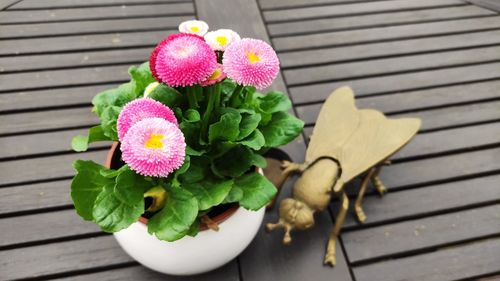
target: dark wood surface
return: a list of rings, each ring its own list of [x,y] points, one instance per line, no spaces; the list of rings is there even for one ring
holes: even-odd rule
[[[500,273],[500,19],[497,0],[231,0],[0,0],[0,280],[241,280],[355,280],[359,281],[424,280],[496,280]],[[325,244],[339,204],[334,199],[330,212],[318,215],[315,229],[294,234],[292,246],[282,247],[280,234],[260,231],[254,241],[238,258],[216,271],[188,278],[161,275],[139,265],[123,252],[112,236],[102,233],[95,225],[83,221],[75,214],[69,195],[69,182],[74,173],[70,163],[78,158],[103,162],[109,143],[94,144],[89,152],[78,154],[71,152],[70,139],[99,121],[90,111],[90,99],[98,92],[126,81],[128,65],[145,61],[156,42],[176,30],[178,22],[196,17],[205,20],[214,28],[234,28],[244,37],[255,37],[268,41],[277,49],[283,71],[272,88],[288,93],[294,104],[292,112],[307,123],[303,136],[284,148],[295,161],[302,161],[307,142],[322,102],[335,87],[349,84],[356,91],[359,108],[378,108],[392,117],[418,116],[423,120],[422,130],[412,142],[393,157],[393,164],[383,169],[381,177],[390,192],[381,199],[371,189],[363,202],[368,218],[365,225],[358,224],[350,210],[337,249],[338,266],[334,269],[322,265]],[[356,194],[359,182],[355,181],[346,187],[351,197]],[[294,179],[287,182],[281,197],[289,196]],[[266,214],[265,222],[274,221],[278,216],[274,210]]]

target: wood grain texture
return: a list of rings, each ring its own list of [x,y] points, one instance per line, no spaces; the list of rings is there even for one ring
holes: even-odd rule
[[[270,9],[276,9],[289,8],[299,6],[317,5],[330,4],[340,3],[340,4],[363,1],[364,0],[285,0],[287,1],[279,0],[259,0],[260,5],[263,10]]]
[[[474,206],[494,203],[498,202],[500,195],[500,190],[498,187],[499,175],[490,176],[433,185],[420,188],[388,193],[383,197],[372,195],[366,197],[363,203],[363,208],[367,215],[366,225],[388,223],[392,221],[409,219],[427,216],[437,213],[449,212],[455,210],[469,208]],[[364,227],[358,223],[353,215],[348,215],[344,226],[347,228]]]
[[[482,100],[493,99],[499,97],[500,87],[500,80],[481,82],[455,86],[444,87],[440,87],[432,89],[412,91],[392,94],[369,97],[358,97],[356,103],[359,108],[373,108],[381,111],[387,114],[393,114],[398,112],[419,110],[453,104],[464,103],[471,103]],[[313,104],[311,105],[297,106],[296,109],[299,117],[308,124],[314,124],[322,104]]]
[[[500,28],[500,17],[484,17],[486,18],[455,20],[440,22],[413,24],[365,29],[349,31],[330,32],[297,36],[274,38],[273,42],[278,51],[334,46],[357,44],[387,40],[393,40],[410,39],[415,37],[443,35],[454,33],[477,31],[488,29],[496,29]]]
[[[51,87],[72,86],[96,83],[115,83],[129,80],[128,70],[129,66],[127,65],[121,65],[119,66],[108,66],[85,68],[71,69],[51,70],[31,72],[0,75],[0,82],[3,86],[1,91],[8,92],[16,91],[26,89],[46,88]],[[141,59],[135,63],[137,64],[145,60]],[[26,83],[26,81],[30,81],[30,83]]]
[[[11,245],[26,243],[51,239],[55,239],[70,236],[93,233],[100,233],[99,227],[94,222],[85,221],[79,217],[74,209],[65,210],[24,216],[0,219],[0,225],[3,230],[0,235],[0,247]]]
[[[422,0],[418,1],[406,0],[400,0],[396,1],[384,1],[356,3],[341,5],[322,6],[314,7],[304,7],[293,9],[270,11],[263,12],[266,22],[274,22],[309,19],[320,17],[326,17],[343,16],[353,14],[359,14],[379,12],[388,12],[407,9],[424,8],[458,5],[464,5],[464,2],[456,0]]]
[[[34,90],[21,90],[0,94],[0,111],[24,110],[33,109],[41,109],[45,107],[61,107],[75,105],[90,105],[92,98],[98,93],[107,89],[116,88],[119,84],[113,83],[94,86],[86,86],[68,87],[56,89]]]
[[[453,179],[496,171],[500,171],[500,163],[496,160],[500,155],[500,148],[493,148],[489,149],[450,155],[394,164],[382,170],[380,177],[388,189],[399,189],[404,187],[428,184],[445,181],[450,181]]]
[[[357,281],[385,281],[406,280],[411,281],[415,280],[424,281],[458,280],[482,275],[491,272],[497,272],[500,258],[500,239],[496,238],[442,249],[438,251],[399,259],[391,260],[360,267],[353,268]]]
[[[118,6],[122,5],[139,4],[159,4],[171,2],[181,2],[183,1],[190,2],[190,0],[142,0],[144,1],[136,0],[50,0],[46,1],[30,0],[24,0],[12,7],[12,9],[29,9],[52,8],[63,8],[67,7],[69,8],[89,6],[103,6],[114,5]]]
[[[0,41],[0,55],[10,55],[12,56],[30,54],[50,53],[76,51],[80,51],[102,49],[149,47],[153,47],[159,41],[173,32],[171,29],[164,31],[151,31],[124,33],[98,34],[96,35],[83,35],[65,36],[50,38],[43,38],[3,40]]]
[[[280,60],[284,68],[294,67],[307,65],[333,63],[337,63],[345,61],[366,59],[391,56],[395,56],[415,53],[430,52],[460,48],[466,48],[478,46],[500,44],[500,31],[486,31],[480,32],[434,37],[401,40],[378,43],[373,43],[358,45],[296,51],[279,53]]]
[[[492,61],[499,60],[500,46],[482,48],[433,53],[372,60],[356,62],[314,66],[303,68],[284,70],[284,76],[289,86],[293,86],[297,84],[304,84],[325,82],[335,80],[354,79],[352,78],[380,75],[386,75],[392,73],[426,70],[466,64],[487,62]]]
[[[361,96],[395,92],[404,91],[418,90],[432,87],[447,86],[451,84],[481,81],[489,79],[495,79],[500,77],[500,63],[486,63],[488,64],[473,65],[409,73],[397,74],[386,76],[345,80],[336,82],[324,83],[304,86],[290,87],[289,90],[290,94],[296,103],[311,102],[316,102],[324,100],[334,89],[346,85],[350,85],[354,90],[357,96]]]
[[[2,34],[0,34],[0,38],[4,39],[15,38],[26,38],[48,36],[56,36],[82,34],[97,33],[129,32],[141,30],[147,31],[150,30],[175,30],[180,22],[187,20],[192,19],[192,15],[183,16],[163,17],[159,20],[158,18],[139,18],[107,20],[93,20],[61,23],[55,22],[31,24],[15,24],[2,26]]]
[[[235,281],[240,280],[238,274],[238,264],[234,261],[222,267],[206,274],[191,276],[171,276],[159,273],[139,265],[134,265],[129,267],[116,269],[112,269],[101,272],[68,277],[54,280],[77,281],[93,281],[97,280],[102,281],[122,281],[126,280],[131,281],[143,280],[154,281],[210,281],[214,280],[229,281]]]
[[[0,162],[0,186],[43,180],[47,180],[71,177],[75,175],[75,171],[72,166],[72,162],[78,159],[87,160],[92,160],[98,163],[104,163],[107,153],[106,151],[98,151],[96,152],[90,152],[75,154],[42,157],[38,158]]]
[[[495,0],[468,0],[468,2],[470,2],[478,6],[498,12],[500,12],[500,5],[499,1]]]
[[[131,6],[123,5],[115,7],[96,7],[80,8],[36,10],[10,10],[0,14],[0,24],[27,23],[33,23],[72,20],[70,21],[81,20],[91,20],[113,18],[123,18],[143,16],[143,17],[152,16],[163,16],[163,17],[187,14],[193,14],[194,11],[192,3],[187,2],[185,3],[179,3],[152,5],[135,5]]]
[[[495,205],[430,217],[412,220],[354,231],[347,232],[342,235],[343,240],[349,260],[354,263],[369,259],[373,259],[379,257],[385,257],[415,250],[438,247],[439,245],[468,240],[476,238],[489,236],[500,233],[500,204]]]
[[[41,209],[73,205],[69,195],[70,185],[70,180],[62,180],[60,181],[53,181],[35,184],[22,185],[13,187],[8,187],[0,188],[0,214],[4,215],[5,214],[38,210]]]
[[[6,137],[0,138],[0,146],[2,149],[0,152],[0,159],[5,158],[16,158],[44,154],[67,152],[72,152],[71,143],[74,136],[79,135],[88,135],[88,129],[77,129],[75,130],[59,131],[44,133],[30,134]],[[103,148],[111,146],[111,142],[102,141],[104,142],[97,142],[89,145],[90,148]]]
[[[98,117],[92,112],[90,107],[84,107],[82,108],[68,109],[52,110],[49,114],[45,111],[9,114],[2,117],[3,124],[1,129],[0,134],[10,134],[26,132],[33,132],[41,130],[58,129],[76,127],[82,127],[84,126],[89,127],[99,123]]]
[[[406,11],[376,14],[360,15],[349,17],[337,17],[318,19],[311,19],[304,21],[290,22],[269,24],[268,27],[270,35],[275,37],[279,36],[303,34],[310,32],[316,32],[335,31],[345,29],[370,28],[380,26],[384,26],[400,24],[408,24],[429,21],[434,21],[456,19],[466,17],[470,17],[490,15],[496,14],[491,11],[473,6],[470,6],[464,6],[430,9]]]

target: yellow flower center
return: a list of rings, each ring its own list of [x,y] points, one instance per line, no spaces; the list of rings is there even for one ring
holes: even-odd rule
[[[199,32],[200,30],[201,29],[197,26],[191,26],[190,29],[192,32]]]
[[[208,79],[209,80],[215,80],[219,78],[222,74],[222,71],[220,69],[216,69],[211,75]]]
[[[163,148],[163,144],[162,140],[164,137],[163,135],[159,134],[151,134],[151,135],[144,145],[146,147],[144,148],[157,149],[161,149]]]
[[[253,64],[258,62],[262,59],[259,56],[252,51],[251,51],[247,53],[247,57],[250,63]]]
[[[220,44],[218,45],[225,46],[228,42],[228,41],[227,37],[223,36],[220,36],[216,37],[216,41]]]

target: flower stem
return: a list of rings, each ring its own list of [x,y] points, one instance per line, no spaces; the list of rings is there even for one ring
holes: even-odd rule
[[[247,91],[247,93],[245,97],[245,104],[250,105],[253,99],[253,97],[254,91]]]
[[[202,136],[206,136],[208,132],[208,124],[210,120],[211,114],[213,110],[215,101],[216,101],[217,91],[217,87],[215,86],[210,86],[207,91],[208,97],[207,107],[204,113],[202,123]]]
[[[232,94],[230,98],[229,103],[232,106],[230,107],[234,107],[236,106],[236,102],[241,93],[243,89],[243,85],[240,85],[238,84]]]
[[[218,112],[221,104],[221,91],[222,87],[221,83],[217,83],[215,86],[215,92],[214,90],[215,98],[215,104],[214,109],[217,113]]]
[[[191,109],[196,109],[199,107],[198,104],[196,96],[196,92],[194,88],[195,87],[188,87],[187,89],[186,87],[187,93],[188,101]]]

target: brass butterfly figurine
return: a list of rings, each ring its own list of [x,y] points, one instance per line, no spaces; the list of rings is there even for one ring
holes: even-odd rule
[[[390,119],[385,117],[381,112],[370,109],[357,109],[354,100],[354,94],[351,88],[343,87],[334,91],[328,98],[322,107],[309,142],[304,163],[300,164],[284,161],[282,175],[286,177],[295,172],[302,173],[293,188],[293,198],[288,198],[281,201],[279,209],[279,221],[274,224],[270,223],[265,226],[270,231],[281,227],[286,231],[282,243],[287,244],[291,243],[290,231],[310,229],[314,224],[314,213],[326,209],[333,195],[339,197],[341,207],[336,218],[334,227],[329,237],[324,263],[332,266],[336,265],[335,251],[337,238],[344,222],[349,205],[349,199],[344,190],[344,185],[356,177],[363,176],[358,196],[354,204],[357,219],[362,223],[367,219],[361,205],[369,180],[381,195],[385,193],[386,189],[378,177],[381,167],[387,164],[389,158],[403,147],[415,136],[421,125],[420,119],[414,118]]]

